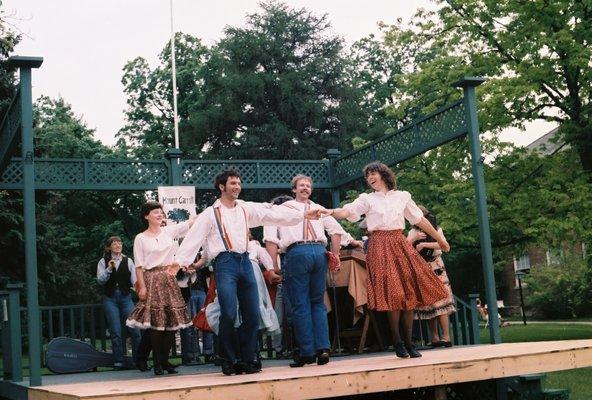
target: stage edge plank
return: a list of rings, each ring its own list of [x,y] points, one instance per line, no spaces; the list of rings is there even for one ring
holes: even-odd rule
[[[47,387],[29,388],[29,400],[109,399],[134,400],[186,400],[197,399],[202,400],[257,399],[302,399],[323,398],[413,388],[516,376],[531,373],[538,373],[592,366],[592,341],[586,341],[586,346],[572,348],[561,346],[557,349],[542,347],[537,351],[530,354],[508,355],[510,354],[476,356],[474,360],[442,362],[436,364],[397,366],[376,370],[348,372],[339,367],[340,373],[286,378],[272,378],[260,375],[246,376],[241,381],[227,384],[219,383],[209,386],[204,385],[181,387],[169,385],[164,381],[154,389],[146,388],[133,394],[128,390],[97,393],[87,389],[67,394],[57,392],[57,387]],[[474,352],[481,353],[480,347],[475,347]],[[152,380],[147,386],[156,385]]]

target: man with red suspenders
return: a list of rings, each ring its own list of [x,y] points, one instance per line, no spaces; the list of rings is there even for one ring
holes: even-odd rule
[[[220,191],[220,198],[200,214],[186,236],[175,256],[175,261],[183,267],[192,263],[197,253],[202,247],[213,261],[218,298],[221,310],[219,326],[220,355],[223,360],[222,371],[225,375],[260,372],[260,368],[256,362],[257,336],[259,321],[259,304],[257,287],[247,249],[248,243],[248,228],[271,224],[280,224],[295,225],[307,218],[319,218],[320,214],[319,210],[300,211],[281,206],[275,206],[265,203],[244,202],[238,199],[241,189],[241,178],[238,171],[230,169],[222,171],[215,177],[214,188]],[[234,324],[237,312],[237,299],[243,323],[235,330]]]
[[[329,362],[329,338],[327,312],[324,302],[324,294],[326,290],[326,278],[328,270],[327,256],[325,248],[327,244],[326,232],[331,236],[331,250],[338,260],[341,236],[347,234],[333,217],[325,217],[317,221],[303,220],[298,225],[286,226],[264,226],[264,241],[273,261],[277,259],[278,249],[285,253],[284,263],[281,268],[291,307],[291,318],[295,333],[295,340],[299,351],[290,367],[301,367],[316,361],[319,366]],[[292,180],[292,190],[295,195],[295,200],[287,201],[281,205],[303,212],[324,208],[309,200],[312,190],[312,178],[304,175],[296,175]]]

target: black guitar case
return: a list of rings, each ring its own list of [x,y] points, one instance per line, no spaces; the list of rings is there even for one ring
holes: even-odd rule
[[[98,351],[89,344],[81,341],[65,337],[59,337],[51,340],[48,345],[47,352],[47,366],[50,371],[60,374],[67,373],[87,372],[94,370],[98,367],[113,367],[113,357],[112,353]],[[124,366],[128,368],[133,368],[133,361],[131,357],[124,357]]]

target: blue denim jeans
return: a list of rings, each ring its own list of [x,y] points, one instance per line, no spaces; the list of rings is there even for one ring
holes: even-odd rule
[[[259,302],[257,285],[253,272],[253,268],[248,253],[223,252],[218,255],[214,262],[214,273],[216,281],[218,298],[220,305],[219,338],[220,344],[220,357],[230,363],[238,361],[251,362],[256,361],[257,338],[259,322]],[[240,311],[242,324],[236,329],[234,328],[235,320],[237,313],[237,305]]]
[[[213,355],[213,334],[210,332],[202,332],[202,337],[203,351],[200,350],[199,343],[199,333],[197,329],[193,327],[189,327],[181,330],[181,339],[182,357],[183,361],[191,361],[202,353],[205,355]],[[187,306],[191,317],[193,318],[204,305],[206,296],[206,292],[204,290],[192,289]]]
[[[324,247],[319,244],[303,244],[290,249],[286,255],[285,262],[283,269],[284,281],[291,305],[291,318],[294,329],[296,342],[302,356],[314,356],[315,350],[330,349],[326,306],[324,302],[324,294],[326,290],[327,260]]]
[[[113,296],[103,296],[103,306],[112,344],[112,350],[114,359],[114,363],[123,364],[124,359],[123,350],[122,326],[125,326],[125,321],[134,308],[134,305],[130,294],[125,295],[120,289],[115,289]],[[139,329],[127,327],[132,341],[132,352],[134,362],[137,362],[137,351],[141,335]]]

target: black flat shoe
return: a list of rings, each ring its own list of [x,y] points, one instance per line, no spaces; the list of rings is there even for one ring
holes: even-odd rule
[[[330,353],[329,349],[322,349],[324,350],[319,350],[316,355],[317,359],[317,365],[324,365],[330,362]]]
[[[261,364],[256,362],[248,363],[243,362],[239,362],[234,365],[234,369],[237,375],[240,374],[252,374],[256,373],[261,372]]]
[[[414,345],[406,345],[405,348],[407,350],[409,357],[413,358],[417,358],[422,357],[421,353],[418,352]]]
[[[154,375],[155,375],[159,376],[164,374],[164,372],[162,368],[163,367],[157,366],[155,366],[154,369]]]
[[[452,345],[451,341],[439,341],[439,347],[444,347],[448,348],[453,346]]]
[[[227,376],[233,375],[237,373],[235,369],[233,364],[226,362],[222,364],[222,373]]]
[[[179,372],[176,370],[177,366],[172,364],[168,363],[164,365],[163,364],[163,369],[169,374],[176,374]]]
[[[409,358],[409,354],[405,348],[404,344],[400,342],[394,345],[394,351],[397,357],[400,358]]]
[[[292,368],[295,368],[302,367],[307,364],[312,364],[316,361],[316,357],[314,356],[297,356],[299,357],[295,358],[294,362],[293,362],[288,365]]]
[[[138,369],[139,370],[143,372],[150,370],[150,368],[148,365],[146,361],[138,361],[136,365]]]

